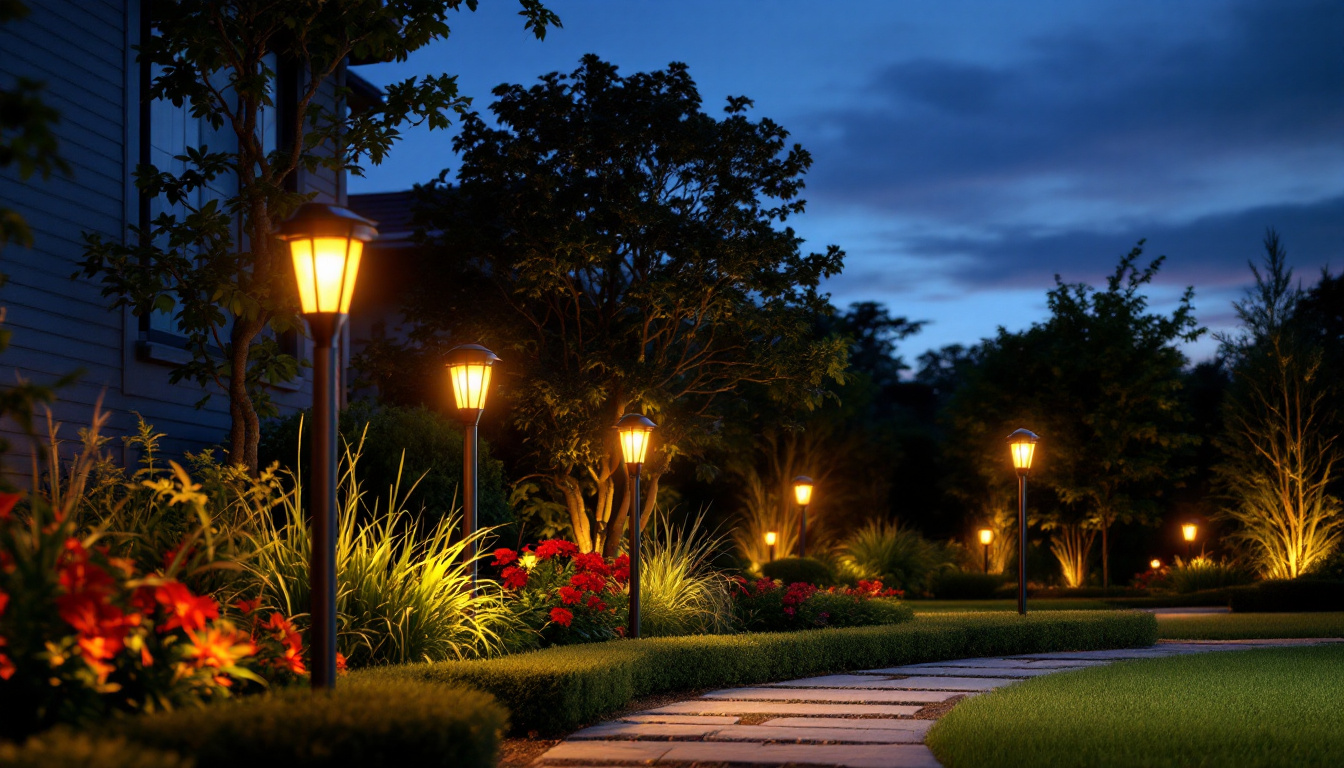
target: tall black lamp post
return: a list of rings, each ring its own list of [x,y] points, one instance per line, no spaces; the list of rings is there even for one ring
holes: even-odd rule
[[[314,689],[332,689],[336,676],[336,571],[335,564],[338,394],[336,384],[336,342],[347,320],[364,244],[376,237],[375,223],[341,207],[311,202],[302,205],[291,218],[279,225],[278,237],[289,244],[302,310],[314,342],[312,454],[309,486],[312,527],[310,575],[312,646],[311,682]]]
[[[1025,429],[1018,429],[1007,437],[1014,467],[1018,477],[1019,514],[1018,595],[1019,614],[1026,615],[1027,588],[1026,575],[1027,545],[1026,489],[1027,477],[1032,465],[1035,447],[1039,439],[1037,435]]]
[[[634,639],[640,638],[640,555],[641,543],[640,518],[641,508],[640,485],[640,472],[646,457],[651,435],[656,426],[651,420],[641,414],[630,413],[621,417],[615,426],[619,436],[623,459],[627,469],[628,476],[633,484],[629,520],[630,531],[629,554],[630,567],[629,582],[629,605],[627,637]]]
[[[794,478],[793,487],[796,503],[800,506],[801,514],[799,534],[799,558],[806,558],[807,508],[809,506],[814,486],[813,480],[809,477],[800,475]]]
[[[463,470],[463,538],[466,543],[465,555],[470,565],[469,591],[474,596],[478,577],[476,541],[472,538],[478,529],[478,425],[488,397],[492,366],[500,359],[492,352],[481,345],[469,344],[455,347],[448,352],[447,363],[459,417],[464,427]]]

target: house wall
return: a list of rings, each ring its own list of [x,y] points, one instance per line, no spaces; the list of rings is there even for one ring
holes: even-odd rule
[[[61,112],[56,128],[60,154],[71,167],[70,175],[20,181],[14,168],[0,170],[0,202],[24,216],[33,231],[32,249],[10,245],[0,252],[0,269],[10,280],[0,291],[0,306],[6,307],[5,327],[12,331],[11,347],[0,358],[0,383],[12,383],[15,376],[44,383],[76,370],[84,371],[76,384],[60,389],[53,416],[67,425],[64,435],[74,441],[78,427],[87,424],[99,397],[110,414],[108,433],[115,438],[133,431],[137,412],[167,436],[163,448],[171,454],[226,442],[229,423],[226,396],[191,383],[171,384],[171,365],[185,354],[181,349],[142,343],[139,321],[125,309],[112,309],[99,281],[72,277],[82,256],[82,232],[124,239],[139,216],[139,201],[132,176],[140,151],[140,68],[132,48],[139,40],[139,0],[44,0],[28,3],[32,13],[25,19],[0,26],[0,82],[9,85],[19,76],[45,81],[44,102]],[[341,202],[343,181],[330,172],[299,178],[300,189],[318,190],[320,199]],[[26,440],[13,423],[0,422],[0,434],[12,442],[9,472],[26,466]],[[290,411],[310,403],[307,372],[302,380],[275,395],[283,411]],[[203,408],[195,407],[205,394],[214,394]],[[109,444],[116,457],[121,440]]]

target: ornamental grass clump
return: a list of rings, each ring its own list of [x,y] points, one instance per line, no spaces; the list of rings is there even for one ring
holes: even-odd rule
[[[641,631],[649,637],[695,634],[715,634],[733,631],[735,624],[733,601],[734,584],[731,578],[713,567],[713,559],[723,543],[722,538],[702,532],[703,513],[684,527],[673,526],[664,513],[650,520],[648,535],[643,539],[641,569]]]
[[[926,591],[937,574],[956,567],[960,556],[953,548],[928,541],[915,530],[903,526],[896,522],[873,521],[857,531],[844,541],[840,548],[841,557],[839,561],[842,574],[850,578],[872,580],[876,579],[901,590],[919,593]]]
[[[1177,556],[1174,567],[1170,568],[1167,577],[1171,587],[1175,592],[1183,594],[1204,590],[1215,589],[1251,583],[1254,579],[1252,574],[1230,562],[1213,560],[1204,556],[1198,556],[1185,563]]]
[[[453,539],[461,523],[458,513],[434,515],[432,523],[411,515],[403,506],[414,485],[402,494],[400,475],[389,490],[384,505],[364,492],[355,474],[363,446],[362,442],[346,446],[339,477],[336,551],[338,646],[352,666],[473,658],[500,654],[520,626],[500,587],[487,579],[479,582],[474,595],[469,588],[471,560],[466,556],[469,543],[479,543],[490,531],[481,529],[468,539]],[[301,472],[290,472],[294,491],[282,500],[279,519],[264,518],[259,524],[255,554],[247,563],[253,591],[265,601],[295,613],[309,607],[310,530],[304,509]]]

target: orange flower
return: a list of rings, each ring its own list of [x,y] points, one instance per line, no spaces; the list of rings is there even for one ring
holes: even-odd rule
[[[336,655],[336,667],[339,674],[344,674],[348,671],[347,666],[346,658],[343,654],[338,652]]]
[[[234,602],[234,607],[240,612],[245,615],[253,614],[260,606],[260,598],[252,600],[240,599]]]
[[[5,653],[0,653],[0,680],[9,680],[15,673],[16,669],[10,658]]]
[[[179,627],[190,632],[201,630],[205,625],[206,621],[218,618],[218,604],[209,596],[196,597],[180,582],[172,581],[156,588],[155,593],[156,600],[168,610],[169,617],[159,628],[159,632],[167,632]]]
[[[12,510],[16,503],[22,498],[22,494],[12,493],[0,493],[0,521],[9,520]]]
[[[265,630],[269,630],[275,639],[294,649],[300,649],[302,644],[301,637],[290,621],[278,612],[271,612],[268,622],[261,627]]]
[[[241,659],[254,655],[258,649],[248,636],[225,623],[222,626],[218,624],[197,632],[188,630],[187,635],[190,642],[185,651],[184,655],[195,668],[209,667],[218,669],[233,666]]]

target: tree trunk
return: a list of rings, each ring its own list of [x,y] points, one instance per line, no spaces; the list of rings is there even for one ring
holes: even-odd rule
[[[256,322],[244,322],[236,318],[230,340],[232,346],[229,376],[229,400],[231,421],[230,434],[230,463],[241,466],[250,474],[255,475],[258,470],[259,419],[247,386],[248,361],[252,342],[261,329]]]
[[[590,523],[580,490],[576,481],[568,475],[561,475],[553,478],[554,483],[564,496],[574,534],[575,542],[583,553],[592,552],[595,548]]]
[[[633,484],[629,482],[627,475],[619,507],[614,506],[608,525],[602,548],[602,552],[605,557],[612,558],[618,554],[622,543],[631,501],[631,492]]]
[[[1103,516],[1101,528],[1101,549],[1103,572],[1103,589],[1109,589],[1109,562],[1108,535],[1110,520],[1108,516]]]

